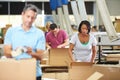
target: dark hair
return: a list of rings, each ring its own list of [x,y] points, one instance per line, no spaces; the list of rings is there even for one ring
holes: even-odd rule
[[[51,23],[49,28],[52,30],[53,30],[58,27],[57,26],[54,22],[52,25]]]
[[[85,20],[83,21],[79,24],[79,26],[78,30],[81,34],[81,28],[83,24],[87,26],[88,30],[88,34],[89,34],[91,27],[90,23],[88,22],[90,21]]]
[[[31,4],[26,4],[28,5],[24,5],[26,6],[24,7],[22,12],[24,12],[28,10],[31,10],[37,13],[38,15],[38,9],[35,5]]]

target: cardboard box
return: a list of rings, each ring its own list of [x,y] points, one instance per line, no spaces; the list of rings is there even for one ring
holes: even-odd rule
[[[119,61],[120,59],[120,54],[108,54],[106,57],[106,61]]]
[[[34,59],[25,59],[21,60],[7,59],[2,60],[1,58],[0,63],[0,80],[36,80],[36,60]]]
[[[98,72],[102,74],[104,75],[98,80],[120,80],[120,65],[94,65],[94,71]]]
[[[120,57],[106,57],[106,61],[119,61],[120,59]]]
[[[45,78],[51,79],[50,80],[52,79],[59,80],[68,80],[68,73],[64,72],[60,73],[43,73],[42,79],[45,80],[43,79],[48,80],[46,79]]]
[[[3,40],[7,31],[7,29],[6,28],[3,28],[1,29],[2,35]]]
[[[96,65],[98,64],[93,65],[92,63],[82,62],[72,62],[69,67],[69,80],[120,80],[120,65]]]
[[[55,49],[50,49],[49,56],[49,65],[56,66],[68,66],[68,64],[70,61],[69,53],[68,52],[68,48],[53,48]]]
[[[115,27],[116,32],[118,32],[119,34],[120,30],[120,20],[117,20],[114,25]]]
[[[0,44],[3,44],[3,38],[0,38]]]
[[[69,77],[70,79],[68,80],[85,80],[93,73],[92,68],[93,70],[92,66],[92,63],[84,63],[80,62],[82,63],[78,62],[72,62],[69,67]]]
[[[43,73],[42,78],[46,78],[55,79],[55,73]]]
[[[120,48],[120,46],[113,46],[113,51],[115,49],[119,50]]]

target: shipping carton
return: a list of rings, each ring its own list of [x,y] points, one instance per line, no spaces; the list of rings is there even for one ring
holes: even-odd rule
[[[120,54],[108,54],[106,57],[106,61],[119,61],[120,59]]]
[[[78,62],[72,62],[69,67],[69,75],[70,79],[68,80],[86,80],[93,72],[92,68],[93,70],[92,66],[92,63],[84,63],[80,62],[82,63]]]
[[[62,73],[43,73],[42,79],[44,80],[45,78],[45,80],[49,80],[49,79],[52,80],[50,79],[57,80],[68,80],[68,73],[64,72],[60,72]],[[47,79],[47,78],[48,78],[48,79]]]
[[[0,63],[0,80],[36,80],[36,60],[34,59],[25,59],[21,60],[7,59],[2,60],[1,58]]]
[[[49,54],[49,65],[56,66],[68,66],[69,61],[70,63],[70,58],[68,52],[68,48],[53,48],[55,49],[50,49]]]
[[[94,71],[98,72],[104,75],[102,76],[104,77],[102,77],[99,79],[97,80],[120,80],[120,65],[94,65]]]
[[[84,62],[72,62],[69,67],[69,80],[120,80],[120,65],[100,65]]]

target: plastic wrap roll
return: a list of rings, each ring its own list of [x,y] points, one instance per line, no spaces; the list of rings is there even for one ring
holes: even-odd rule
[[[116,32],[112,22],[110,18],[110,15],[106,5],[105,0],[96,0],[97,2],[98,8],[99,10],[104,24],[108,35],[111,41],[112,40],[113,41],[118,39],[119,38]]]
[[[85,5],[84,0],[77,0],[78,4],[79,12],[80,12],[81,20],[87,20],[87,15]]]
[[[52,14],[54,23],[59,24],[57,22],[57,18],[56,11],[54,10],[52,10]]]
[[[62,4],[63,8],[63,10],[64,16],[63,14],[64,22],[65,26],[66,24],[66,30],[67,28],[66,32],[67,31],[69,35],[72,35],[72,31],[70,22],[69,17],[68,8],[67,4],[68,6],[68,0],[61,0],[63,5]]]
[[[73,33],[70,22],[69,16],[68,9],[67,5],[63,5],[64,18],[65,18],[66,25],[67,31],[69,35],[72,35]]]
[[[65,29],[65,27],[63,23],[63,19],[64,19],[63,15],[62,6],[62,1],[60,0],[56,0],[57,7],[58,17],[58,25],[60,25],[60,28]]]
[[[65,31],[66,29],[65,25],[66,26],[64,23],[64,18],[63,14],[62,7],[58,7],[57,9],[58,13],[58,18],[59,16],[58,21],[59,19],[60,28],[64,29]]]
[[[74,0],[75,1],[71,1],[71,5],[74,17],[75,17],[75,20],[78,27],[80,22],[81,22],[80,17],[78,10],[76,1]]]

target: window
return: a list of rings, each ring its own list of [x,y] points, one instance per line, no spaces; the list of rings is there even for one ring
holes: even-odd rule
[[[93,2],[85,2],[85,3],[87,14],[91,14],[92,16],[93,12]]]
[[[8,15],[8,2],[0,2],[0,15]]]
[[[25,3],[23,2],[10,2],[10,14],[15,15],[13,14],[17,15],[15,14],[21,14],[22,11],[25,5]]]
[[[48,14],[52,14],[52,11],[50,7],[50,3],[48,2],[44,2],[44,6],[45,14],[47,15]]]
[[[39,14],[42,14],[42,2],[27,2],[27,4],[33,4],[38,7],[39,11]]]

